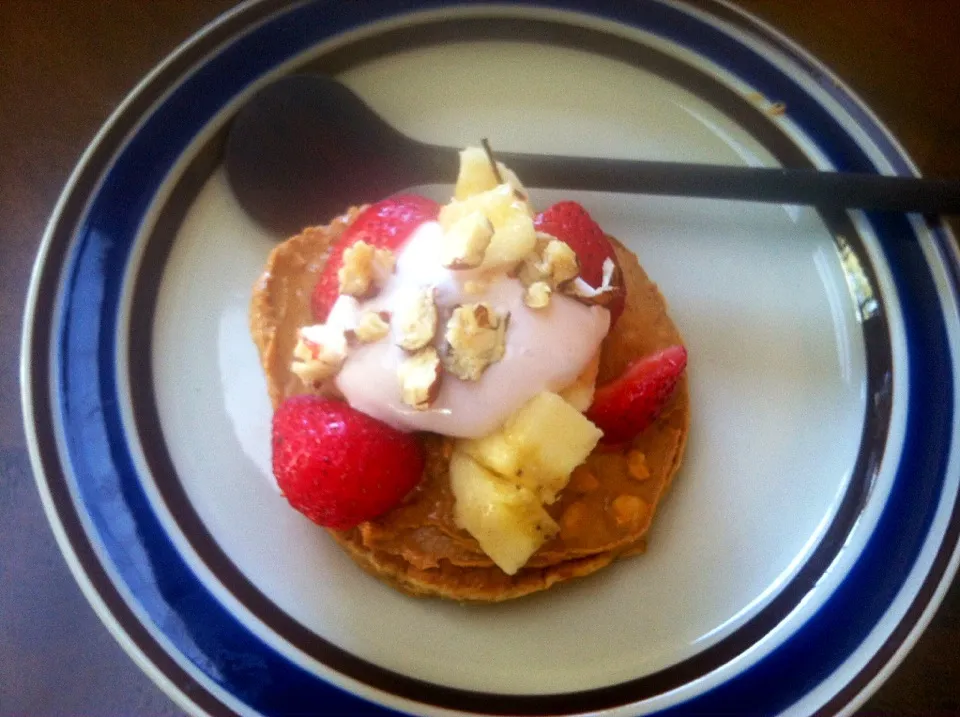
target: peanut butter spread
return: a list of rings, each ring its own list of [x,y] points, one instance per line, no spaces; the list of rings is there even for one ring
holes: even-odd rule
[[[599,446],[575,472],[558,500],[547,508],[560,527],[559,534],[543,545],[517,574],[510,577],[497,568],[468,533],[456,527],[447,470],[453,441],[436,434],[421,433],[428,463],[420,485],[396,508],[351,530],[330,533],[362,567],[406,592],[418,595],[438,595],[460,600],[499,601],[545,589],[558,582],[588,574],[608,565],[613,559],[642,551],[654,513],[681,461],[689,427],[688,385],[683,377],[667,409],[628,447],[612,450]],[[260,353],[272,403],[275,407],[287,397],[308,391],[290,369],[298,329],[313,322],[309,296],[325,263],[328,248],[364,207],[354,208],[324,227],[310,228],[280,245],[270,254],[265,271],[254,287],[250,318],[251,333]],[[598,381],[600,385],[619,376],[631,361],[682,341],[667,313],[665,301],[631,252],[612,239],[627,292],[625,311],[602,345]]]

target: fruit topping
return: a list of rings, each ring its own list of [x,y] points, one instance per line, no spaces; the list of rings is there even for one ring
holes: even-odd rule
[[[624,309],[625,290],[614,244],[579,203],[562,201],[536,216],[516,175],[496,160],[485,146],[463,150],[454,198],[444,207],[417,195],[395,196],[364,209],[331,248],[311,299],[318,325],[300,328],[291,370],[309,387],[321,391],[330,378],[345,401],[314,395],[289,398],[274,412],[273,467],[278,484],[292,506],[320,525],[342,531],[393,509],[419,483],[426,462],[417,436],[397,429],[434,431],[449,437],[449,478],[456,526],[474,537],[482,549],[507,575],[514,575],[560,528],[546,509],[567,489],[574,498],[553,511],[569,533],[582,532],[589,517],[583,496],[600,484],[583,463],[599,444],[622,444],[647,428],[667,405],[686,366],[687,352],[679,344],[632,363],[619,379],[596,390],[601,342]],[[643,530],[653,508],[644,499],[619,490],[604,499],[603,508],[620,531]],[[642,451],[628,451],[627,470],[633,481],[647,481],[651,474]]]
[[[390,329],[389,322],[391,318],[391,314],[386,311],[365,311],[360,316],[357,322],[356,328],[347,332],[348,340],[355,339],[362,343],[372,343],[381,340],[389,333]]]
[[[552,288],[561,287],[578,277],[580,270],[578,259],[576,254],[570,246],[564,242],[542,232],[537,234],[537,250],[531,253],[520,267],[518,276],[526,286],[541,281],[546,282]]]
[[[565,401],[582,413],[586,412],[592,403],[596,386],[596,381],[599,370],[600,358],[598,352],[574,382],[565,387],[559,394]]]
[[[620,377],[596,390],[593,403],[585,415],[603,431],[603,444],[618,444],[630,441],[654,421],[669,401],[686,366],[687,352],[683,346],[675,345],[631,363]]]
[[[376,248],[360,240],[344,250],[341,265],[338,271],[339,293],[361,298],[370,298],[385,284],[395,267],[395,258],[393,252],[388,249]]]
[[[505,352],[506,340],[505,336],[509,320],[509,314],[499,314],[487,303],[479,302],[460,305],[455,308],[447,324],[444,336],[447,344],[444,367],[461,380],[477,381],[488,366],[502,359]]]
[[[380,515],[394,507],[419,483],[425,462],[421,445],[415,435],[401,432],[352,408],[344,402],[315,396],[298,396],[285,400],[274,414],[272,431],[273,471],[281,490],[292,506],[317,524],[342,531]]]
[[[473,457],[477,462],[511,482],[529,489],[543,502],[552,503],[567,483],[573,470],[585,460],[601,438],[601,431],[581,413],[556,394],[542,391],[508,419],[499,430],[481,438],[459,441],[458,448]]]
[[[566,294],[588,305],[598,305],[610,308],[618,301],[622,304],[624,293],[623,283],[617,266],[611,259],[604,259],[603,270],[601,284],[595,287],[589,285],[582,279],[578,277],[565,286],[564,290]]]
[[[536,234],[530,208],[526,201],[517,198],[510,184],[500,184],[489,190],[460,199],[455,199],[441,209],[438,220],[445,231],[449,232],[455,225],[466,217],[479,211],[490,221],[494,230],[479,268],[486,270],[510,271],[536,247]]]
[[[528,194],[515,173],[500,162],[492,163],[488,152],[484,149],[477,147],[468,147],[460,152],[459,171],[454,194],[455,199],[461,200],[476,194],[484,192],[504,183],[509,184],[515,197],[523,201],[527,200]]]
[[[479,464],[466,454],[454,451],[450,464],[450,484],[455,498],[454,515],[457,525],[466,530],[475,538],[484,552],[508,575],[513,575],[524,565],[538,548],[558,531],[558,527],[532,491],[507,482]]]
[[[299,329],[297,343],[294,349],[291,370],[306,385],[315,386],[334,375],[339,371],[347,356],[347,342],[343,331],[323,325],[312,325]]]
[[[528,286],[524,295],[524,302],[527,307],[534,309],[542,309],[549,305],[552,289],[549,283],[545,281],[536,281]]]
[[[359,240],[375,248],[388,249],[394,252],[401,248],[414,230],[424,222],[436,219],[440,208],[436,202],[418,195],[398,195],[373,204],[360,213],[331,248],[326,264],[313,291],[311,302],[313,314],[318,322],[324,322],[340,293],[339,271],[343,263],[343,253]]]
[[[589,287],[599,287],[603,285],[604,262],[608,259],[614,264],[616,277],[620,273],[613,247],[600,227],[579,203],[571,201],[565,201],[555,204],[537,216],[534,221],[537,231],[548,234],[567,243],[576,253],[580,267],[580,277]],[[613,296],[608,306],[611,313],[611,327],[615,324],[623,310],[624,296]]]
[[[444,267],[455,270],[461,270],[475,268],[481,265],[494,232],[493,226],[482,211],[478,210],[466,215],[453,223],[445,233],[442,250],[441,262]]]

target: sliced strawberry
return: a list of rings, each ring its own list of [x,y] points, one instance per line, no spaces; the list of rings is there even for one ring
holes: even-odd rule
[[[324,322],[339,294],[338,271],[341,267],[343,251],[360,239],[373,247],[398,250],[420,224],[437,218],[441,206],[434,201],[418,195],[398,195],[373,204],[357,216],[353,223],[348,227],[330,250],[330,255],[313,291],[311,305],[315,319],[319,322]]]
[[[274,474],[281,490],[292,506],[319,525],[336,529],[347,529],[382,514],[397,505],[420,481],[425,463],[422,447],[415,435],[401,432],[351,407],[342,401],[308,395],[291,398],[280,405],[273,417],[272,441]]]
[[[617,268],[620,268],[612,245],[601,228],[578,202],[564,201],[553,205],[535,217],[535,226],[538,230],[551,235],[565,242],[576,252],[580,265],[580,277],[593,287],[598,287],[602,284],[603,266],[605,259],[611,259]],[[623,311],[625,297],[619,296],[608,307],[611,313],[611,326],[613,326]]]
[[[654,422],[671,397],[687,364],[687,351],[682,345],[675,345],[633,362],[619,378],[597,389],[593,403],[585,415],[604,432],[602,443],[617,444],[630,441]]]

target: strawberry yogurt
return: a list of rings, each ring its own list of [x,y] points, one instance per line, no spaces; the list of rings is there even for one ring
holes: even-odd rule
[[[547,307],[532,310],[524,302],[524,288],[520,281],[505,274],[485,275],[478,270],[451,270],[443,267],[440,257],[444,233],[439,223],[432,220],[419,226],[398,254],[395,271],[375,298],[363,301],[343,295],[338,298],[326,322],[328,328],[343,332],[354,329],[363,311],[390,311],[410,300],[412,295],[432,286],[441,327],[432,342],[442,357],[444,349],[443,325],[457,305],[483,301],[500,314],[509,314],[503,358],[487,366],[478,380],[464,380],[445,372],[436,397],[427,408],[417,409],[403,402],[397,383],[398,370],[407,355],[392,338],[351,348],[334,382],[351,407],[401,430],[433,432],[453,437],[476,438],[491,433],[518,409],[542,391],[558,392],[573,384],[594,359],[610,326],[610,312],[601,306],[588,306],[557,291]]]

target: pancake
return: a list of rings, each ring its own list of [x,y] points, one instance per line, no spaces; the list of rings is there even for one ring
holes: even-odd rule
[[[360,566],[410,595],[437,596],[464,601],[495,602],[519,597],[601,569],[617,558],[641,552],[656,509],[680,466],[689,428],[689,396],[684,375],[667,407],[653,424],[627,446],[614,450],[598,447],[574,473],[556,503],[546,508],[560,526],[559,534],[542,546],[516,575],[508,576],[495,566],[472,537],[455,525],[448,469],[453,440],[433,434],[420,433],[427,459],[423,480],[400,505],[385,514],[348,531],[328,531]],[[309,228],[274,248],[252,293],[250,331],[259,351],[273,407],[289,397],[309,391],[290,370],[297,328],[312,323],[310,295],[327,258],[328,248],[365,207],[355,207],[326,226]],[[600,348],[598,385],[618,377],[631,361],[683,341],[667,313],[667,304],[634,255],[611,237],[623,274],[627,297],[623,314]]]

